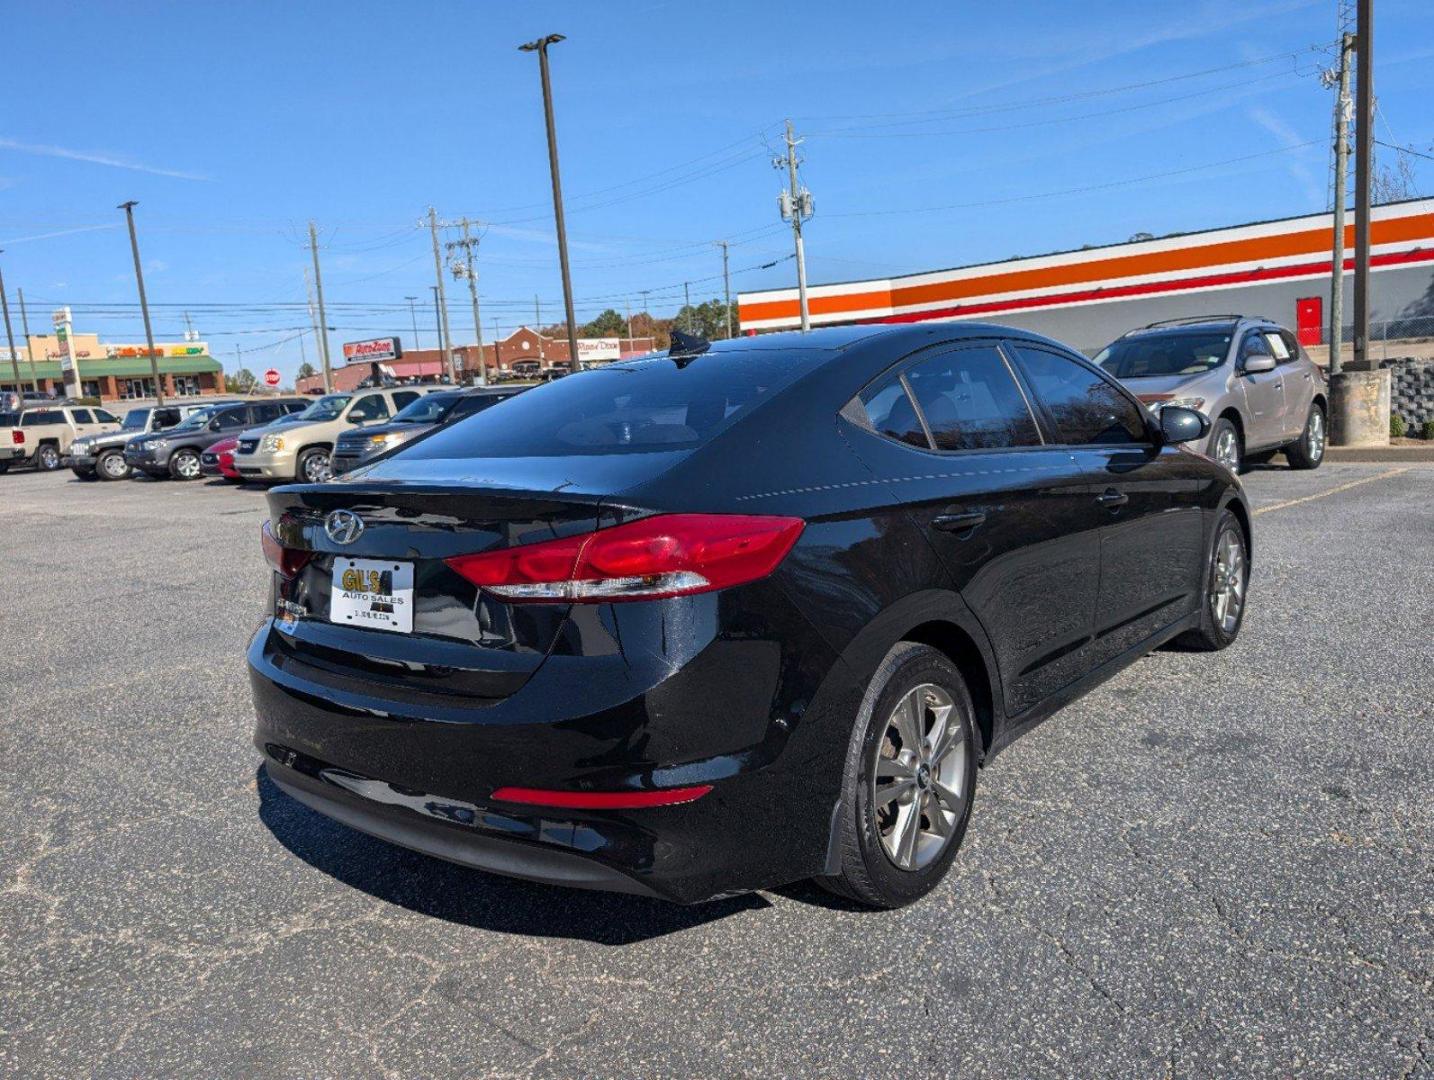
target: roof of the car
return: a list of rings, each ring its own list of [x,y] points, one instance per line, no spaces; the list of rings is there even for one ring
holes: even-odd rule
[[[1198,318],[1177,321],[1167,324],[1151,325],[1133,329],[1121,336],[1126,338],[1177,334],[1193,330],[1198,331],[1226,330],[1232,332],[1243,326],[1267,327],[1281,329],[1280,325],[1271,319],[1259,316],[1212,316],[1204,319]]]

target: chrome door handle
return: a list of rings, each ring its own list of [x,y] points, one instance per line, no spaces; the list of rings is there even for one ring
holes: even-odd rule
[[[970,534],[986,522],[985,512],[974,512],[938,515],[931,520],[932,528],[942,531],[956,533],[965,533]]]
[[[1100,504],[1108,509],[1115,509],[1125,505],[1129,502],[1129,495],[1112,488],[1107,490],[1096,499]]]

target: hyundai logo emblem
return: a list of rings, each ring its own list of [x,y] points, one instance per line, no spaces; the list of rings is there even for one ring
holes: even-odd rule
[[[356,513],[349,510],[342,509],[333,511],[326,516],[324,528],[327,535],[334,543],[342,545],[351,544],[361,535],[365,527],[362,518]]]

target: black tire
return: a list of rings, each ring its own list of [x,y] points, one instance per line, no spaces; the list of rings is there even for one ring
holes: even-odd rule
[[[322,447],[310,447],[300,454],[296,463],[296,480],[300,482],[313,483],[322,482],[332,477],[330,452]]]
[[[1205,586],[1201,598],[1201,622],[1199,627],[1186,632],[1172,641],[1175,646],[1195,651],[1218,651],[1231,645],[1238,635],[1248,603],[1249,571],[1249,541],[1238,518],[1229,509],[1222,511],[1217,522],[1207,559],[1207,570]],[[1223,540],[1228,534],[1233,534],[1237,541],[1241,555],[1241,586],[1239,607],[1232,624],[1228,619],[1224,622],[1217,621],[1215,603],[1221,568],[1220,554]]]
[[[103,481],[114,481],[126,479],[131,476],[132,470],[125,461],[121,450],[111,450],[102,453],[97,461],[94,473]]]
[[[1234,474],[1239,475],[1243,470],[1245,465],[1243,441],[1239,431],[1233,422],[1226,417],[1220,417],[1215,422],[1211,432],[1209,446],[1209,456],[1218,462],[1229,466]],[[1222,443],[1229,438],[1233,460],[1222,460]]]
[[[38,470],[49,472],[58,470],[62,464],[58,446],[52,443],[43,443],[37,448],[34,458],[35,465]]]
[[[170,476],[177,480],[184,481],[198,480],[201,475],[201,464],[199,455],[194,449],[183,447],[174,452],[169,459],[168,467]]]
[[[94,470],[89,468],[72,467],[71,471],[79,480],[88,481],[95,479],[96,474]]]
[[[892,648],[874,673],[856,718],[844,763],[841,807],[837,823],[840,866],[837,874],[816,878],[824,888],[869,907],[884,909],[898,908],[924,897],[944,877],[962,842],[969,821],[975,788],[979,745],[970,696],[958,670],[945,655],[930,647],[903,641]],[[927,684],[941,689],[953,704],[947,722],[958,725],[964,756],[952,762],[949,781],[959,776],[963,784],[944,839],[918,829],[918,836],[931,835],[933,843],[942,844],[923,865],[910,869],[899,867],[883,842],[882,812],[898,815],[912,804],[904,799],[892,800],[883,811],[873,806],[877,799],[873,776],[879,754],[886,757],[894,710],[910,694]],[[924,716],[920,723],[935,731],[936,720]],[[891,831],[899,829],[894,817]],[[929,819],[920,815],[918,825]]]
[[[1311,404],[1310,411],[1299,439],[1285,448],[1285,455],[1292,469],[1299,470],[1310,470],[1318,468],[1324,459],[1327,440],[1327,426],[1325,413],[1316,401]]]
[[[10,461],[0,462],[0,475],[7,473],[10,467],[11,463]]]

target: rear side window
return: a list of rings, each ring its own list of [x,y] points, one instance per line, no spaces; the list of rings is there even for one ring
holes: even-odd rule
[[[87,424],[95,422],[89,409],[72,409],[71,414],[73,422],[77,424]]]
[[[999,352],[993,345],[962,349],[923,361],[905,371],[906,379],[926,421],[936,448],[949,451],[992,449],[1040,445],[1041,437],[1026,402]]]
[[[1057,427],[1059,441],[1067,445],[1116,445],[1146,442],[1148,436],[1141,410],[1105,378],[1074,360],[1046,350],[1012,342],[1012,347],[1036,396]]]
[[[416,400],[421,396],[419,392],[415,391],[398,391],[393,394],[394,406],[396,410],[401,410]]]
[[[58,410],[30,410],[23,413],[21,419],[21,426],[25,427],[64,423],[65,419],[63,413]]]
[[[104,423],[120,423],[119,418],[106,410],[102,409],[94,409],[94,415],[97,422]]]
[[[547,383],[506,400],[501,408],[491,408],[446,427],[405,451],[404,457],[421,459],[619,454],[693,449],[708,442],[807,371],[826,354],[813,350],[718,349],[681,364],[666,358],[616,363]]]
[[[896,377],[862,395],[862,401],[873,429],[890,438],[924,449],[930,449],[930,444],[902,378]]]
[[[213,419],[217,422],[218,430],[230,430],[247,425],[247,410],[243,408],[220,411]]]

